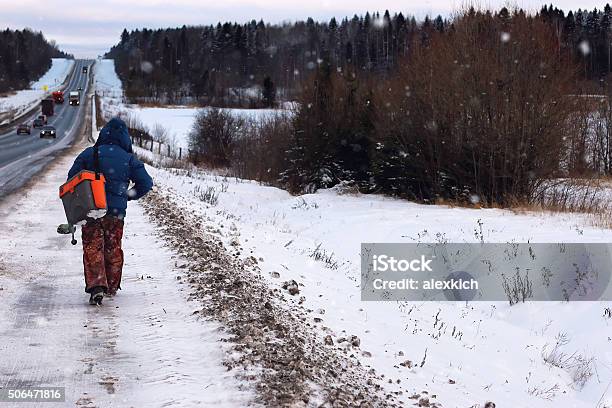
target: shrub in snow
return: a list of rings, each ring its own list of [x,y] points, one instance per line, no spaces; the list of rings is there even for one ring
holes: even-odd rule
[[[532,282],[528,275],[528,271],[525,272],[525,276],[522,276],[517,268],[515,275],[508,277],[504,274],[502,274],[502,285],[505,293],[509,301],[510,305],[513,305],[520,302],[525,302],[525,300],[533,296],[532,289]]]
[[[246,123],[243,118],[233,115],[229,111],[216,108],[204,108],[197,113],[189,136],[189,143],[191,158],[195,164],[202,163],[215,167],[225,167],[229,165],[233,149],[235,142],[242,133]]]
[[[287,166],[286,157],[293,131],[293,124],[289,113],[281,112],[260,117],[256,120],[249,123],[243,136],[236,140],[232,151],[231,168],[236,176],[243,178],[256,180],[268,184],[278,185],[280,176]]]
[[[566,333],[560,333],[556,336],[554,345],[546,344],[542,349],[542,355],[543,359],[546,363],[558,368],[562,369],[568,372],[571,377],[572,382],[577,389],[582,389],[586,383],[592,376],[594,372],[594,358],[585,356],[575,352],[569,354],[563,349],[568,345],[570,341]]]
[[[329,188],[344,180],[352,180],[361,187],[367,189],[371,174],[369,160],[370,138],[373,127],[374,104],[371,90],[367,89],[364,82],[356,81],[353,72],[332,70],[329,61],[323,61],[318,66],[313,80],[304,87],[293,121],[294,132],[291,136],[287,154],[286,165],[279,180],[292,192],[313,192],[321,188]]]
[[[208,204],[212,206],[216,206],[218,202],[219,196],[219,192],[216,191],[215,187],[209,186],[203,188],[199,185],[196,185],[192,193],[195,197]]]
[[[329,268],[334,270],[338,268],[338,263],[335,259],[333,253],[328,253],[325,249],[321,248],[321,243],[308,255],[312,258],[317,261],[321,261]]]

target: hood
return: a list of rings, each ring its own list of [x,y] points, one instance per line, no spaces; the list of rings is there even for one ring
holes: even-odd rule
[[[117,145],[127,152],[132,154],[132,145],[127,126],[124,121],[119,118],[112,118],[100,131],[96,146],[105,145]]]

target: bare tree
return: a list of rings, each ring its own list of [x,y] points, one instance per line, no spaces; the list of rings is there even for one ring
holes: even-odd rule
[[[429,200],[441,198],[467,200],[476,195],[481,202],[506,204],[529,197],[536,180],[561,175],[561,164],[570,148],[574,153],[580,145],[570,123],[582,114],[574,98],[568,98],[575,86],[576,70],[569,53],[559,55],[558,38],[551,26],[537,18],[518,12],[507,18],[471,10],[453,20],[453,30],[443,33],[431,30],[425,43],[418,43],[409,59],[405,61],[399,74],[383,85],[378,93],[379,103],[386,106],[377,125],[376,143],[379,147],[374,161],[374,177],[389,191],[389,177],[393,179],[393,187],[400,195]]]
[[[229,165],[234,145],[236,141],[243,131],[245,126],[245,119],[232,115],[229,111],[216,108],[203,108],[196,115],[189,137],[189,145],[193,161],[197,164],[201,162],[214,167],[224,167]]]

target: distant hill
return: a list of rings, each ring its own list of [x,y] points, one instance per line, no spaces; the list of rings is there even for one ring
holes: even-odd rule
[[[47,41],[41,32],[34,32],[28,29],[20,30],[14,30],[6,29],[0,32],[0,93],[4,93],[9,91],[27,88],[31,82],[36,80],[42,76],[50,67],[52,58],[72,58],[72,56],[59,50],[55,43]]]

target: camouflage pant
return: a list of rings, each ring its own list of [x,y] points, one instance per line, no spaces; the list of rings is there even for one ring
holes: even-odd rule
[[[124,222],[119,218],[110,216],[106,216],[100,219],[87,222],[82,228],[83,255],[84,269],[86,287],[85,291],[89,293],[93,287],[101,287],[105,288],[107,293],[114,294],[120,287],[123,263],[124,258],[121,244]]]

